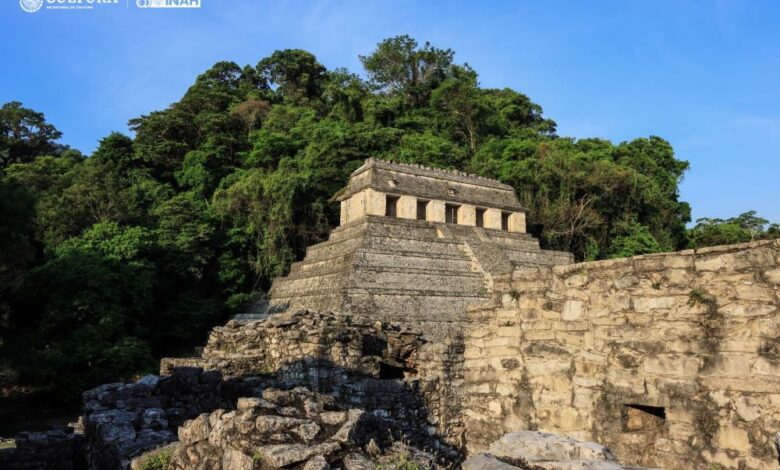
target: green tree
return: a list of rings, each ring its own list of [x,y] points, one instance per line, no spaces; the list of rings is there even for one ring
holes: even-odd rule
[[[8,165],[15,163],[29,162],[40,155],[54,152],[57,148],[55,141],[63,135],[52,125],[47,123],[43,114],[24,107],[20,102],[13,101],[4,104],[0,109],[0,176]]]
[[[287,50],[276,51],[270,56],[260,61],[257,66],[258,75],[268,83],[277,88],[277,94],[283,98],[297,104],[318,100],[321,96],[326,79],[326,70],[311,53],[297,49],[285,49]]]
[[[690,242],[690,247],[694,248],[747,242],[756,240],[780,238],[780,231],[777,224],[770,224],[768,220],[757,216],[755,211],[748,211],[736,217],[727,219],[711,218],[698,218],[695,226],[687,231]]]
[[[439,49],[426,42],[422,48],[418,48],[418,42],[406,34],[382,40],[377,46],[376,50],[371,54],[360,58],[373,86],[379,91],[403,96],[411,106],[416,107],[424,105],[431,92],[450,75],[453,62],[454,52],[449,49]]]

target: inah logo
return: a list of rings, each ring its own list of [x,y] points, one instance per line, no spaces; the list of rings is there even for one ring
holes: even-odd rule
[[[41,9],[43,4],[43,0],[20,0],[20,5],[23,10],[29,13],[34,13]]]
[[[136,0],[137,7],[142,8],[201,8],[201,0]]]

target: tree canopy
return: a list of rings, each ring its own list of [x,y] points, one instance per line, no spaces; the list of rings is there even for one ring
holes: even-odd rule
[[[112,132],[88,158],[55,142],[62,135],[38,113],[12,101],[0,108],[0,352],[15,365],[25,383],[74,398],[82,388],[105,381],[127,378],[151,368],[156,357],[179,353],[203,341],[207,329],[251,304],[312,244],[323,240],[338,221],[338,208],[327,202],[367,156],[473,172],[511,184],[529,211],[529,227],[546,248],[571,251],[578,260],[591,260],[776,236],[777,228],[749,213],[732,220],[701,220],[689,233],[690,207],[679,199],[679,184],[689,164],[677,158],[670,143],[654,135],[616,144],[599,138],[575,139],[557,135],[556,125],[531,98],[515,90],[482,88],[473,68],[455,62],[454,51],[419,44],[407,35],[382,40],[373,52],[361,57],[367,79],[344,69],[327,70],[311,53],[297,49],[276,51],[253,66],[221,61],[198,77],[180,100],[164,109],[129,120],[134,137]]]

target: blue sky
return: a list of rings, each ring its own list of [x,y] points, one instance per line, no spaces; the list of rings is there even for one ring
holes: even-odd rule
[[[694,217],[731,217],[751,208],[774,221],[780,221],[778,195],[780,160],[780,1],[549,1],[461,2],[390,1],[204,0],[201,10],[138,9],[134,0],[119,0],[119,5],[97,5],[94,10],[22,12],[18,0],[3,0],[0,10],[0,102],[15,100],[41,112],[64,133],[62,142],[88,153],[112,130],[127,132],[127,120],[176,102],[198,74],[222,59],[253,65],[278,48],[302,48],[313,52],[327,68],[342,67],[360,71],[358,55],[369,53],[380,39],[403,33],[455,50],[457,62],[467,62],[479,72],[483,87],[509,87],[526,93],[556,121],[561,136],[600,137],[618,141],[656,134],[672,142],[678,157],[692,163],[682,186],[682,199],[691,203]]]

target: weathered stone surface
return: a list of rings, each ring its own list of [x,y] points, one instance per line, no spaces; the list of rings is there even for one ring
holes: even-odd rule
[[[499,458],[524,459],[530,462],[543,461],[569,461],[576,460],[599,461],[615,461],[615,457],[606,447],[592,442],[584,442],[569,438],[557,436],[552,434],[532,431],[521,431],[506,434],[497,441],[491,444],[488,452]]]
[[[490,445],[489,452],[476,454],[465,461],[462,466],[463,470],[512,470],[516,469],[535,470],[642,470],[637,467],[625,467],[620,465],[608,449],[601,445],[546,433],[530,431],[508,433]]]
[[[511,465],[500,460],[493,456],[483,453],[479,453],[465,460],[462,465],[462,470],[523,470],[522,467]]]
[[[772,445],[775,430],[760,422],[780,423],[780,326],[780,286],[775,272],[780,261],[780,242],[766,241],[685,252],[544,268],[518,268],[510,275],[494,277],[494,302],[470,309],[465,337],[464,370],[466,399],[461,403],[468,450],[480,451],[507,432],[523,429],[538,429],[604,443],[626,464],[673,468],[774,469],[777,455]],[[524,300],[513,304],[505,301],[509,294]],[[508,340],[509,325],[520,333]]]
[[[258,406],[244,406],[232,412],[215,411],[209,416],[202,415],[185,423],[179,431],[181,436],[199,436],[181,442],[172,457],[171,469],[206,468],[215,470],[296,468],[327,469],[329,460],[342,462],[342,469],[374,468],[374,462],[390,462],[383,468],[394,469],[392,457],[402,454],[406,462],[421,462],[432,470],[440,468],[432,456],[416,449],[387,442],[388,437],[397,434],[397,429],[393,423],[359,409],[340,411],[330,409],[335,405],[328,396],[315,393],[301,387],[288,390],[266,388],[261,393],[269,403],[276,403],[273,408]],[[331,417],[337,413],[342,413],[347,417],[340,428],[324,422],[322,416],[326,414]],[[203,438],[205,422],[211,429],[207,440]],[[242,399],[241,404],[258,404],[252,400]],[[369,457],[363,449],[371,449],[374,454]],[[297,417],[281,415],[282,410]],[[384,449],[377,442],[385,444]],[[202,467],[204,461],[209,467]],[[320,404],[313,407],[312,402]],[[311,410],[323,410],[318,413]]]
[[[344,470],[374,470],[375,466],[373,462],[366,456],[362,454],[358,453],[352,453],[345,456],[343,460]]]
[[[254,464],[252,457],[232,448],[226,448],[223,453],[222,464],[222,469],[239,470],[253,470]]]
[[[317,455],[309,460],[304,466],[302,470],[329,470],[330,466],[326,459],[321,455]]]

